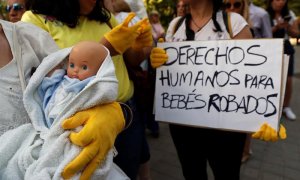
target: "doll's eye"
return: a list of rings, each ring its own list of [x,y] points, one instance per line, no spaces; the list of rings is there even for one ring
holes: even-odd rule
[[[70,63],[69,66],[70,68],[74,68],[74,64],[72,63]]]
[[[82,68],[83,70],[87,70],[88,69],[87,65],[83,65]]]

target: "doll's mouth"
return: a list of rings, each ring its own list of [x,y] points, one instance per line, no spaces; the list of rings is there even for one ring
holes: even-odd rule
[[[74,79],[78,79],[78,76],[76,75],[72,75],[71,78]]]

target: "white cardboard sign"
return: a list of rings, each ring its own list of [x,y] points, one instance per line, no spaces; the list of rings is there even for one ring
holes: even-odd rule
[[[186,125],[230,130],[237,131],[253,132],[258,130],[265,121],[277,130],[280,117],[286,78],[287,60],[284,61],[283,50],[283,39],[256,39],[254,40],[232,40],[179,42],[167,43],[159,43],[158,46],[165,49],[169,57],[167,63],[157,69],[156,76],[155,109],[155,119],[160,121]]]

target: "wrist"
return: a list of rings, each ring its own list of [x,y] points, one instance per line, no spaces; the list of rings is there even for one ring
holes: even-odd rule
[[[111,57],[112,56],[120,54],[114,49],[114,48],[110,42],[104,37],[100,40],[100,43],[106,47],[110,52]]]
[[[133,120],[133,113],[131,109],[127,104],[119,102],[121,103],[118,104],[120,104],[124,117],[125,121],[125,125],[124,129],[127,129],[131,124]]]

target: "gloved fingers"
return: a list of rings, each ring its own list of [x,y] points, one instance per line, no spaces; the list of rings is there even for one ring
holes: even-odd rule
[[[158,59],[154,60],[156,61],[151,61],[151,65],[153,68],[157,68],[161,66],[166,62],[165,58],[162,58]]]
[[[144,32],[143,34],[139,35],[139,37],[135,40],[137,41],[133,44],[132,48],[137,49],[141,49],[145,47],[152,47],[153,43],[152,33],[150,32]]]
[[[267,123],[264,123],[261,127],[260,129],[263,133],[267,128],[268,127]]]
[[[150,57],[151,61],[155,61],[154,62],[158,60],[159,61],[164,60],[164,62],[166,62],[168,58],[168,55],[167,55],[165,50],[161,48],[155,47],[157,48],[153,48],[151,51]]]
[[[85,126],[78,132],[76,134],[75,132],[71,132],[69,137],[71,142],[76,145],[82,147],[86,146],[92,142],[94,138],[94,132],[93,132],[88,128]]]
[[[165,63],[168,59],[168,55],[166,54],[165,50],[161,49],[163,48],[159,48],[155,47],[157,48],[153,48],[151,52],[150,57],[152,67],[156,68],[160,66]]]
[[[148,32],[152,33],[152,27],[148,19],[149,18],[144,18],[141,22],[141,26],[143,31],[140,33],[144,33]]]
[[[129,27],[128,26],[128,25],[133,18],[135,17],[135,13],[134,12],[130,12],[123,22],[122,25],[123,26]]]
[[[285,127],[281,124],[279,129],[279,133],[277,133],[277,131],[266,123],[265,123],[259,128],[261,129],[253,134],[252,133],[252,137],[256,139],[260,139],[266,141],[277,141],[280,137],[280,139],[285,139],[286,137],[286,131]],[[278,134],[279,136],[279,138],[278,139]]]
[[[256,139],[260,139],[261,135],[262,135],[262,131],[258,131],[252,134],[252,138]]]
[[[140,26],[138,27],[142,27],[141,28],[140,34],[141,33],[145,32],[149,23],[149,22],[148,18],[143,18],[143,19],[139,21],[134,25]]]
[[[91,160],[97,154],[98,150],[99,149],[95,149],[93,146],[89,145],[90,146],[85,147],[78,156],[69,163],[64,169],[62,173],[62,177],[65,179],[69,179],[78,172],[82,170]]]
[[[268,127],[266,123],[264,123],[261,127],[260,129],[261,133],[260,138],[261,140],[265,140],[266,133],[267,127]]]
[[[142,40],[150,41],[152,43],[150,45],[152,46],[153,41],[152,32],[150,31],[145,31],[147,32],[143,32],[138,38]]]
[[[90,179],[90,178],[95,170],[99,167],[99,166],[104,160],[107,154],[108,150],[105,150],[101,148],[96,156],[88,165],[84,170],[81,175],[80,180],[83,180]]]
[[[147,30],[143,32],[136,38],[140,40],[141,39],[150,39],[151,38],[152,40],[152,34],[151,27],[149,30],[145,29]]]
[[[258,131],[253,134],[252,135],[253,138],[258,139],[264,139],[262,138],[264,133],[264,132],[266,128],[266,123],[264,123],[260,128]]]
[[[151,62],[151,66],[154,68],[156,68],[160,67],[163,63],[158,63],[160,62],[156,63]]]
[[[130,28],[131,28],[133,32],[137,33],[139,35],[143,33],[144,32],[144,28],[146,28],[142,25],[147,21],[147,18],[145,18],[139,21],[135,24],[129,27]]]
[[[163,49],[159,47],[156,47],[152,49],[151,54],[166,54],[166,51]]]
[[[139,40],[138,40],[141,47],[140,49],[143,48],[148,47],[152,47],[153,45],[153,40],[151,35],[150,38],[146,39],[147,38]]]
[[[278,140],[278,135],[276,131],[274,129],[272,132],[271,141],[275,142],[276,141]]]
[[[164,42],[164,38],[159,38],[158,41],[159,43],[163,43]]]
[[[272,131],[274,130],[275,131],[272,127],[268,126],[265,131],[264,134],[263,138],[264,137],[263,139],[266,141],[270,141],[273,133]]]
[[[73,129],[83,125],[87,119],[87,113],[84,111],[79,111],[81,112],[77,112],[76,114],[69,118],[65,119],[62,123],[62,128],[65,129]]]
[[[287,137],[286,133],[286,129],[281,123],[279,130],[279,137],[282,139],[286,139]]]

